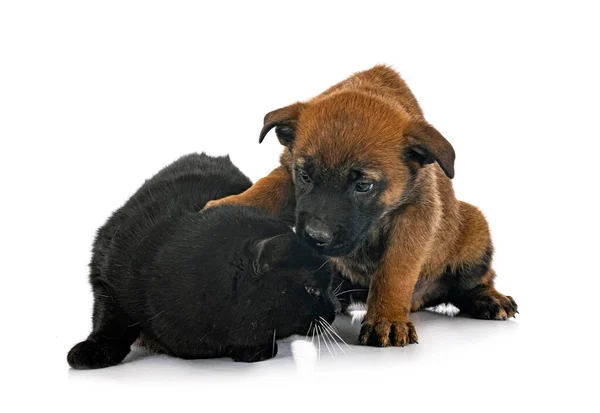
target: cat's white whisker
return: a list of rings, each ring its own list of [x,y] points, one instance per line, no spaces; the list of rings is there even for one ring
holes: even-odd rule
[[[275,355],[275,351],[276,339],[275,341],[276,335],[276,329],[274,329],[273,336],[272,353],[272,357],[276,356]]]
[[[318,325],[316,325],[318,331],[317,332],[318,348],[318,357],[320,360],[321,355],[320,334],[320,333],[318,329]]]
[[[151,317],[146,320],[146,321],[150,321],[154,319],[164,312],[166,310],[162,310],[160,311]]]
[[[339,348],[343,355],[346,355],[345,351],[343,349],[340,345],[338,341],[333,335],[332,333],[328,331],[327,333],[328,333],[333,344],[334,342],[338,349]],[[334,348],[336,353],[337,356],[337,349]],[[333,345],[332,346],[333,348]]]
[[[333,324],[329,324],[329,326],[332,330],[334,333],[338,334],[339,337],[339,331],[337,327]],[[341,340],[341,337],[340,338]]]
[[[332,334],[328,331],[325,332],[329,335],[329,336],[332,343],[332,348],[333,348],[336,355],[337,355],[337,349],[333,346],[334,342],[335,344],[341,351],[345,356],[346,354],[342,348],[339,344],[338,342]]]
[[[340,290],[344,282],[345,281],[341,281],[337,287],[333,290],[333,294],[337,296],[337,294]]]
[[[325,329],[327,335],[328,334],[332,343],[332,348],[334,342],[345,356],[346,354],[345,352],[333,335],[327,326],[325,324],[326,330]],[[337,350],[336,353],[337,355]],[[335,350],[335,347],[334,348]]]
[[[349,290],[346,290],[342,292],[335,294],[336,296],[337,297],[343,294],[351,292],[368,291],[368,289],[353,289]]]
[[[306,334],[306,338],[308,339],[308,337],[312,328],[313,323],[312,320],[309,326],[308,330]]]
[[[331,356],[334,357],[334,356],[329,345],[327,341],[327,335],[325,334],[325,330],[322,326],[323,337],[323,341]],[[333,347],[333,344],[332,345]]]
[[[340,340],[351,350],[353,350],[333,328],[324,318],[320,317],[326,324],[329,328],[332,333]]]

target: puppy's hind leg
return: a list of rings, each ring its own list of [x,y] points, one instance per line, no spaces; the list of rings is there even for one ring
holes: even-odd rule
[[[456,306],[463,312],[470,314],[473,318],[496,320],[504,320],[515,316],[518,311],[518,307],[515,301],[512,297],[504,295],[496,290],[494,286],[495,271],[489,267],[489,262],[490,259],[484,258],[482,263],[475,265],[464,267],[456,272],[454,282],[449,294],[449,301]]]
[[[130,351],[130,347],[139,335],[139,329],[131,323],[122,310],[114,300],[108,287],[102,282],[97,280],[93,283],[94,293],[93,331],[86,340],[75,345],[68,353],[67,360],[70,366],[76,369],[90,369],[101,368],[119,364]]]
[[[449,286],[448,300],[462,311],[468,313],[475,318],[500,320],[514,317],[517,312],[517,304],[510,296],[506,296],[497,291],[494,286],[495,272],[492,267],[493,250],[487,221],[481,212],[473,206],[462,201],[459,206],[462,217],[462,235],[461,239],[462,249],[453,268],[444,275],[443,282]]]
[[[496,290],[494,286],[482,284],[477,287],[467,291],[458,292],[457,296],[453,299],[453,303],[462,311],[469,313],[473,318],[496,320],[504,320],[514,317],[518,312],[518,306],[514,299],[510,296],[506,296]]]

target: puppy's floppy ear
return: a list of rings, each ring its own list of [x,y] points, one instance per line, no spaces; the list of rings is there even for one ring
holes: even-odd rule
[[[454,177],[454,170],[455,152],[451,144],[434,127],[423,121],[418,121],[413,124],[405,133],[409,141],[406,154],[409,159],[418,162],[422,165],[437,162],[447,176],[451,179]]]
[[[255,273],[258,274],[265,272],[275,267],[277,263],[284,261],[291,254],[295,239],[294,233],[290,234],[285,233],[260,240],[253,244],[250,248],[254,258],[253,262]]]
[[[264,120],[264,125],[260,133],[259,142],[261,144],[267,134],[274,126],[276,129],[276,133],[279,141],[282,145],[290,147],[293,143],[296,133],[296,126],[298,118],[305,104],[298,102],[291,105],[273,111],[266,114]]]

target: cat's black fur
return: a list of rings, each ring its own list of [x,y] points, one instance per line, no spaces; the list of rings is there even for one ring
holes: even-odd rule
[[[75,345],[68,354],[68,363],[75,368],[98,368],[119,364],[130,351],[131,344],[141,336],[166,353],[183,358],[231,357],[237,361],[259,361],[273,357],[277,350],[275,340],[295,334],[306,334],[312,321],[321,317],[332,323],[340,304],[332,293],[330,270],[324,260],[307,247],[301,246],[292,230],[280,221],[252,208],[239,206],[220,206],[198,213],[208,201],[243,192],[251,186],[251,182],[227,158],[193,154],[182,157],[149,180],[99,229],[93,248],[90,278],[94,295],[93,328],[87,340]]]

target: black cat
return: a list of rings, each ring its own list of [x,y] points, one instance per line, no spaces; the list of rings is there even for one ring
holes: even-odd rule
[[[325,260],[300,244],[292,230],[280,221],[252,208],[239,206],[220,206],[198,213],[208,201],[243,192],[252,184],[226,157],[191,154],[181,158],[148,180],[99,230],[93,248],[90,278],[94,295],[93,328],[87,340],[75,345],[68,354],[68,363],[75,368],[102,368],[120,363],[130,351],[130,347],[140,336],[165,353],[182,358],[205,358],[229,356],[238,361],[253,362],[273,358],[277,351],[275,340],[295,334],[306,334],[311,324],[321,318],[332,323],[340,305],[331,290],[331,274]]]

